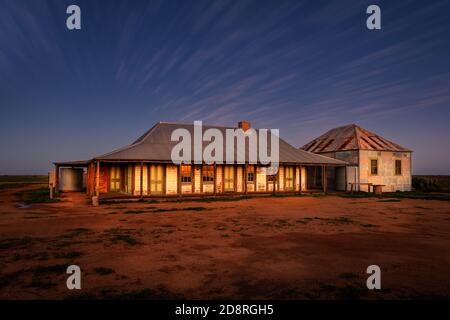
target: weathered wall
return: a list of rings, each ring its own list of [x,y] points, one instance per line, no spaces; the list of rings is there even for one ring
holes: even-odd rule
[[[358,158],[359,152],[356,150],[352,151],[339,151],[334,153],[334,155],[329,155],[330,157],[349,162],[349,163],[354,165],[358,165]],[[324,154],[322,155],[326,155],[328,154]]]
[[[87,191],[88,195],[94,195],[95,191],[95,165],[93,162],[89,164],[87,171]]]
[[[256,175],[257,191],[261,192],[262,191],[266,191],[266,176],[265,172],[262,171],[261,168],[256,168]]]
[[[217,165],[217,174],[216,189],[217,193],[219,193],[223,192],[223,170],[222,165]]]
[[[359,168],[358,166],[348,166],[347,168],[346,166],[347,176],[347,191],[350,191],[350,187],[349,183],[354,183],[359,182],[358,176]],[[353,187],[357,188],[359,187],[355,186]]]
[[[213,193],[214,191],[214,184],[212,183],[204,183],[203,186],[203,192],[206,193]]]
[[[100,165],[100,171],[99,188],[99,192],[102,193],[108,192],[109,178],[109,167]]]
[[[400,152],[376,151],[370,151],[360,150],[360,155],[359,153],[360,161],[359,172],[360,182],[369,182],[367,183],[386,185],[382,188],[384,192],[406,191],[411,191],[411,184],[412,180],[411,173],[411,153],[407,152],[398,153]],[[370,170],[370,160],[377,159],[378,161],[378,175],[371,175]],[[402,160],[402,175],[395,175],[395,160]],[[366,191],[368,187],[361,187],[361,190]]]
[[[335,174],[334,181],[334,186],[337,191],[345,191],[346,183],[346,179],[345,175],[346,171],[346,167],[339,167],[334,169]]]

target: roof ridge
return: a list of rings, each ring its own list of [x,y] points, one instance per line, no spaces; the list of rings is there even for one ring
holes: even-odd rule
[[[181,122],[165,121],[160,121],[157,123],[161,124],[178,125],[195,125],[192,123]],[[202,126],[214,127],[221,128],[236,128],[236,127],[220,125],[218,125],[204,124],[202,120]],[[256,130],[260,128],[252,128]]]
[[[352,124],[353,128],[356,141],[357,148],[360,149],[361,149],[360,140],[360,136],[358,132],[359,129],[360,131],[360,127],[358,125],[354,124]]]

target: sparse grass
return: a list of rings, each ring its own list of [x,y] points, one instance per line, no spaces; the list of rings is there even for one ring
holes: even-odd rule
[[[319,198],[327,196],[327,194],[325,193],[312,193],[311,196],[317,198]]]
[[[124,212],[126,214],[141,214],[146,212],[143,210],[129,210]]]
[[[44,290],[49,289],[54,286],[56,284],[49,280],[44,280],[33,278],[31,283],[25,287],[28,287],[26,288],[44,289]]]
[[[166,212],[183,211],[199,211],[212,210],[205,207],[187,207],[185,208],[159,208],[152,211],[153,212],[157,213],[160,212]]]
[[[179,210],[194,211],[199,211],[212,210],[205,207],[188,207],[186,208],[182,208]]]
[[[81,228],[68,229],[69,234],[65,235],[65,237],[74,237],[89,233],[92,231],[88,228],[87,228],[79,227]]]
[[[30,271],[32,271],[36,274],[52,274],[54,273],[63,274],[66,272],[68,265],[62,264],[57,264],[59,265],[40,266],[30,269]]]
[[[302,197],[306,195],[293,193],[289,193],[287,194],[272,194],[256,195],[228,196],[206,197],[196,198],[194,201],[192,198],[186,199],[181,198],[169,200],[166,202],[183,202],[187,201],[204,202],[208,203],[211,202],[230,202],[246,200],[250,199],[267,198],[273,198],[296,197]]]
[[[340,300],[358,300],[363,296],[367,294],[367,289],[359,288],[360,287],[355,287],[351,285],[347,285],[343,287],[338,287],[336,291],[336,298]]]
[[[320,286],[320,290],[327,292],[335,292],[337,288],[335,285],[323,284]]]
[[[450,201],[450,193],[429,192],[413,191],[408,192],[389,192],[378,195],[371,193],[362,192],[348,193],[339,193],[335,195],[346,198],[372,198],[385,199],[389,198],[402,199],[414,199],[429,200],[433,200]]]
[[[5,274],[1,274],[0,277],[0,288],[6,287],[12,283],[16,283],[20,277],[25,271],[23,270],[19,270],[17,271]]]
[[[114,270],[110,268],[102,267],[96,267],[98,268],[94,268],[94,270],[97,274],[102,275],[108,275],[114,273]]]
[[[73,259],[82,256],[83,254],[82,252],[74,251],[70,252],[62,253],[58,253],[54,254],[54,257],[58,259]]]
[[[340,273],[339,278],[346,279],[353,279],[358,278],[360,277],[356,274],[351,272],[346,272],[341,274]]]
[[[317,217],[317,216],[313,218],[303,218],[305,219],[316,220],[323,221],[328,224],[350,224],[355,222],[350,218],[346,217],[329,218]]]
[[[139,290],[123,293],[119,293],[113,294],[104,292],[103,294],[106,299],[113,300],[145,300],[156,299],[160,298],[160,296],[157,291],[150,289],[145,289]]]
[[[312,219],[304,218],[303,219],[299,219],[294,222],[298,223],[303,224],[309,224],[307,223],[311,222]]]
[[[351,218],[345,217],[337,217],[339,218],[331,219],[330,218],[331,223],[342,224],[347,224],[354,223],[354,222]]]
[[[48,177],[44,175],[0,175],[0,182],[15,182],[36,183],[47,183],[48,181]]]
[[[25,287],[41,289],[48,289],[55,285],[50,280],[46,280],[42,279],[43,277],[54,274],[64,274],[67,269],[67,265],[48,265],[46,266],[40,266],[28,269],[24,269],[9,273],[5,275],[0,277],[0,288],[4,287],[13,283],[17,283],[22,275],[29,273],[33,274],[32,282]]]
[[[123,242],[130,245],[136,245],[140,243],[139,241],[132,237],[130,233],[135,230],[133,229],[112,228],[104,231],[104,234],[109,238],[112,243]]]
[[[65,297],[64,299],[67,300],[94,300],[98,298],[94,295],[89,293],[84,292],[86,293],[72,294],[70,295]],[[76,291],[75,289],[74,291]]]
[[[0,191],[4,191],[8,189],[13,189],[25,187],[31,185],[31,183],[0,183]]]
[[[363,227],[367,228],[371,228],[380,227],[378,225],[370,224],[359,224]]]
[[[28,246],[30,245],[37,240],[38,240],[38,238],[26,237],[22,238],[16,238],[6,239],[0,240],[0,249],[10,249],[14,248],[15,249],[21,247]]]
[[[134,238],[129,235],[125,235],[121,234],[123,235],[117,235],[112,238],[113,242],[122,241],[120,242],[125,242],[126,244],[133,245],[137,245],[139,242]]]
[[[28,254],[23,254],[25,255],[19,254],[15,254],[13,258],[14,261],[25,260],[48,260],[49,258],[49,254],[46,252],[36,252],[38,253]]]
[[[276,219],[275,221],[274,219],[274,222],[273,226],[277,228],[281,228],[291,226],[291,225],[287,219]]]
[[[50,199],[49,196],[49,188],[47,187],[37,189],[21,191],[16,193],[16,196],[22,201],[26,203],[50,203],[61,202],[62,200],[58,198]]]

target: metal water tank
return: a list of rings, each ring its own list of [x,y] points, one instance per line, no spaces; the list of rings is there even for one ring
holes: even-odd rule
[[[84,170],[81,168],[60,168],[60,177],[59,190],[64,192],[65,191],[81,191],[85,188],[84,179]]]

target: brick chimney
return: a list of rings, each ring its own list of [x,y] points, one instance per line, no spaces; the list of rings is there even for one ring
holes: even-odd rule
[[[242,121],[238,122],[238,128],[242,129],[245,133],[249,128],[250,130],[251,126],[250,122],[246,121]]]

